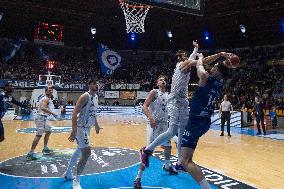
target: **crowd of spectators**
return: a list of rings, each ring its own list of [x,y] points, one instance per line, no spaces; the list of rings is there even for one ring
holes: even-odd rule
[[[278,46],[272,46],[260,47],[241,49],[236,49],[229,51],[236,54],[241,57],[242,63],[242,67],[235,70],[234,77],[227,84],[223,92],[224,94],[228,94],[232,103],[235,107],[237,109],[245,108],[250,109],[253,107],[254,101],[254,97],[257,96],[262,100],[265,105],[265,109],[269,110],[273,107],[280,109],[284,109],[284,66],[283,62],[284,58],[284,48],[283,44]],[[220,103],[221,99],[218,99],[217,105]]]
[[[29,81],[29,80],[38,81],[40,75],[46,75],[48,72],[47,63],[38,54],[38,47],[33,45],[25,45],[16,55],[13,59],[6,63],[0,63],[0,79],[11,79]],[[55,61],[55,65],[53,69],[50,70],[52,74],[56,75],[60,75],[63,83],[64,82],[81,83],[82,81],[86,81],[88,77],[93,76],[100,78],[98,63],[97,65],[97,60],[87,55],[83,54],[79,51],[77,53],[73,49],[73,52],[64,54],[61,52],[61,48],[57,48],[58,54],[52,56],[50,55],[50,60]],[[54,52],[49,54],[56,54]]]
[[[142,85],[140,90],[149,91],[154,87],[156,78],[162,74],[168,77],[168,83],[171,84],[171,78],[176,62],[175,58],[171,52],[127,51],[118,52],[122,55],[122,66],[109,76],[102,76],[100,72],[97,53],[80,49],[53,48],[48,46],[44,49],[56,63],[55,67],[51,70],[52,74],[61,75],[61,82],[81,83],[86,81],[90,76],[95,77],[104,85],[106,90],[110,90],[110,84],[114,83],[119,84],[123,83],[138,84]],[[241,59],[241,68],[236,69],[233,79],[227,81],[224,89],[224,93],[228,94],[232,103],[239,109],[243,106],[252,107],[254,96],[258,96],[262,98],[268,108],[275,106],[283,108],[284,86],[284,65],[269,65],[268,62],[275,60],[281,62],[284,58],[283,50],[284,46],[280,45],[278,46],[272,46],[238,49],[229,50],[225,49],[217,51],[226,51],[236,53]],[[13,59],[6,63],[0,63],[0,79],[31,80],[38,81],[38,76],[47,74],[47,63],[38,55],[37,50],[40,47],[33,44],[26,44],[16,55]],[[196,73],[192,72],[190,82],[193,83],[197,81]],[[202,51],[206,56],[214,52]],[[218,99],[217,104],[222,100]]]
[[[265,109],[270,110],[274,106],[280,109],[284,109],[284,66],[260,66],[258,67],[249,67],[239,68],[235,74],[234,78],[228,83],[223,92],[229,95],[232,103],[237,109],[244,107],[248,109],[252,109],[254,102],[254,97],[257,96],[263,101],[265,105]]]

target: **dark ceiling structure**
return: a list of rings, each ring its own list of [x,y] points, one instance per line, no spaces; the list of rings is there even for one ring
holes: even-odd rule
[[[145,26],[146,32],[138,36],[136,48],[148,50],[169,50],[170,46],[167,38],[166,31],[170,30],[173,34],[173,45],[176,49],[181,48],[186,49],[191,48],[192,40],[196,39],[200,41],[202,47],[208,49],[231,48],[260,45],[275,44],[283,43],[284,32],[281,28],[281,22],[284,22],[284,5],[283,1],[277,0],[205,0],[204,16],[197,16],[156,8],[150,10],[145,22]],[[40,22],[56,23],[64,25],[64,41],[67,46],[89,46],[91,41],[90,27],[94,26],[97,30],[96,38],[98,42],[106,44],[115,49],[128,49],[132,48],[125,30],[125,19],[121,8],[117,0],[84,0],[82,1],[74,0],[0,0],[0,12],[4,12],[4,16],[0,24],[0,37],[14,38],[19,35],[26,36],[29,40],[33,40],[35,26]],[[243,37],[239,27],[240,24],[246,25],[248,38]],[[210,35],[210,40],[204,40],[204,33],[206,30]]]

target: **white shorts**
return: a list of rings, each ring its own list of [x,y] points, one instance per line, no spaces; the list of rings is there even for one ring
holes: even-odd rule
[[[168,104],[169,126],[169,127],[173,128],[173,136],[175,135],[177,136],[176,140],[179,141],[178,144],[180,146],[182,136],[184,132],[188,122],[189,116],[189,112],[188,105],[187,103],[181,104],[176,104],[172,103],[174,104]]]
[[[40,135],[39,136],[43,135],[43,133],[47,132],[51,132],[51,126],[47,124],[47,116],[37,115],[36,119],[35,117],[36,131],[37,129],[36,135]]]
[[[157,122],[157,127],[155,129],[151,128],[150,124],[147,125],[147,145],[148,145],[154,141],[159,135],[167,131],[168,127],[168,123],[165,121],[163,122]],[[171,146],[171,144],[170,140],[167,140],[165,141],[160,145],[165,146]]]
[[[78,148],[85,148],[90,146],[90,132],[91,128],[89,127],[78,127],[77,130],[76,140],[77,142]]]
[[[188,104],[181,105],[179,104],[168,104],[167,108],[168,108],[169,121],[169,125],[175,124],[173,125],[178,125],[178,127],[185,127],[187,124],[189,116],[189,113]]]

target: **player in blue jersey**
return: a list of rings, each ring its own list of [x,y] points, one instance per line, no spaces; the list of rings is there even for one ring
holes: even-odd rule
[[[4,87],[4,92],[2,93],[0,93],[0,142],[4,141],[5,137],[4,136],[4,128],[1,120],[4,116],[8,109],[12,107],[12,103],[13,104],[17,105],[21,107],[28,108],[23,104],[15,100],[13,96],[10,95],[14,92],[14,88],[12,84],[7,82]]]
[[[140,153],[140,158],[141,162],[144,167],[149,167],[149,158],[157,146],[161,145],[165,141],[169,140],[177,134],[178,134],[177,146],[178,152],[178,162],[181,163],[181,137],[185,129],[188,118],[189,113],[188,108],[188,85],[190,78],[190,73],[191,67],[196,65],[197,62],[196,57],[198,49],[198,44],[195,40],[193,43],[194,49],[193,53],[188,57],[186,52],[182,50],[179,50],[176,55],[178,60],[172,79],[171,90],[168,100],[167,105],[169,120],[168,128],[166,132],[162,133],[153,141],[147,146],[141,148]]]
[[[199,138],[208,131],[211,124],[211,116],[214,112],[213,101],[220,96],[222,91],[223,85],[223,80],[231,77],[232,75],[230,71],[231,68],[235,68],[235,65],[233,66],[230,61],[231,54],[227,53],[223,53],[223,55],[218,55],[226,57],[225,61],[216,63],[210,71],[209,73],[204,70],[203,62],[209,63],[207,58],[207,60],[203,59],[203,55],[198,53],[199,59],[196,65],[197,73],[199,80],[198,86],[195,92],[191,102],[190,110],[190,114],[188,119],[188,123],[182,138],[182,161],[181,165],[177,165],[175,169],[185,171],[191,174],[195,181],[200,184],[201,189],[209,189],[211,188],[209,184],[205,178],[201,170],[192,160],[194,152],[198,142]]]

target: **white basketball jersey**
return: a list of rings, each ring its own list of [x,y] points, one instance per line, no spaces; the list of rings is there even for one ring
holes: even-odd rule
[[[45,96],[39,101],[38,110],[38,115],[48,116],[49,114],[43,111],[42,108],[42,104],[43,100],[48,99],[49,100],[48,107],[51,111],[53,103],[51,99],[46,96]]]
[[[188,95],[188,86],[190,78],[190,72],[188,73],[182,73],[180,69],[181,62],[178,62],[174,71],[173,78],[172,76],[171,92],[169,96],[169,103],[175,103],[188,105],[188,99],[187,101]],[[189,59],[195,60],[197,55],[198,48],[195,47],[192,53],[189,57]]]
[[[96,119],[96,113],[98,106],[98,96],[95,94],[94,96],[92,95],[88,92],[87,92],[83,95],[88,95],[88,101],[84,106],[78,116],[77,122],[77,126],[80,127],[89,127],[94,126]]]
[[[156,93],[154,101],[150,104],[149,109],[150,113],[155,117],[153,118],[157,121],[161,121],[164,120],[166,121],[168,116],[167,107],[168,97],[168,93],[164,93],[157,89],[156,88]]]
[[[171,90],[171,92],[169,96],[169,102],[177,101],[178,100],[180,102],[188,103],[187,97],[188,95],[188,86],[190,78],[190,72],[188,73],[182,73],[180,69],[181,62],[177,63],[172,79]]]

